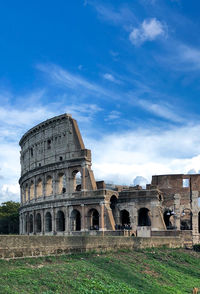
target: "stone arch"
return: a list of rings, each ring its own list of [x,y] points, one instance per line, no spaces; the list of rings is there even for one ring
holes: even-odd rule
[[[191,210],[192,209],[187,208],[183,209],[183,210],[180,216],[180,229],[183,230],[192,230],[192,214]]]
[[[165,211],[163,216],[164,218],[164,220],[167,230],[172,230],[174,227],[174,214],[173,210],[169,209],[168,209],[166,210]]]
[[[53,181],[51,176],[49,174],[46,179],[45,195],[46,196],[51,196],[53,193]]]
[[[98,213],[97,209],[96,209],[92,208],[94,209],[90,209],[88,213],[89,229],[92,230],[99,230],[99,211]]]
[[[65,216],[63,211],[59,210],[57,213],[56,222],[56,229],[58,232],[62,232],[65,231]]]
[[[30,233],[33,233],[33,217],[32,213],[29,217],[29,229]]]
[[[72,172],[73,178],[73,183],[74,191],[81,191],[82,187],[81,186],[81,178],[82,176],[80,171],[79,170],[75,170]]]
[[[58,194],[61,194],[66,192],[66,188],[64,184],[64,173],[59,173],[58,176]]]
[[[110,207],[112,211],[113,217],[115,221],[115,224],[119,223],[118,222],[118,212],[117,203],[118,199],[117,199],[116,195],[112,195],[110,199]]]
[[[42,229],[41,214],[39,213],[38,213],[36,215],[36,232],[39,233],[43,230]]]
[[[131,221],[130,223],[130,215],[128,211],[124,209],[125,210],[120,211],[120,215],[121,221],[122,226],[129,225],[130,225]]]
[[[25,218],[24,227],[25,233],[28,233],[29,221],[28,216],[26,213]]]
[[[149,209],[145,208],[140,208],[138,212],[138,226],[151,226],[151,222],[150,215],[149,216],[150,212]]]
[[[31,181],[30,186],[30,200],[34,199],[34,183],[35,182]]]
[[[71,230],[74,231],[80,231],[81,229],[81,215],[79,211],[75,209],[74,209],[71,214]]]
[[[51,232],[52,230],[52,217],[50,212],[47,212],[45,215],[45,232]]]
[[[43,187],[42,180],[40,177],[37,182],[36,191],[37,198],[44,196],[43,195]]]
[[[24,195],[25,197],[24,202],[27,202],[28,200],[28,184],[26,184],[25,187],[25,191]]]

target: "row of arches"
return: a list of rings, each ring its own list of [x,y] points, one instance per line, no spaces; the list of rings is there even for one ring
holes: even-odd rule
[[[42,220],[41,213],[38,212],[35,216],[35,220],[34,221],[33,214],[27,215],[25,218],[25,224],[24,232],[27,233],[40,233],[44,231],[44,232],[49,233],[53,231],[53,218],[51,212],[48,211],[44,216],[44,223],[43,225]],[[90,209],[87,216],[88,222],[87,226],[89,230],[99,230],[99,212],[95,209]],[[71,213],[70,220],[70,231],[80,231],[81,229],[81,214],[78,210],[74,209]],[[65,227],[66,222],[65,220],[65,216],[64,212],[60,210],[60,211],[57,212],[55,220],[55,228],[56,232],[64,232],[66,228]],[[44,229],[42,229],[42,226],[44,226]]]
[[[50,174],[44,178],[46,179],[38,178],[36,182],[32,181],[28,183],[25,183],[22,188],[22,201],[23,203],[29,201],[27,200],[32,200],[35,198],[39,198],[43,196],[48,197],[48,196],[52,196],[55,190],[56,195],[57,194],[62,194],[66,192],[67,190],[67,184],[68,186],[66,175],[63,173],[59,173],[55,180],[53,182],[53,178]],[[72,172],[73,187],[73,191],[81,191],[81,172],[77,170],[76,170]]]

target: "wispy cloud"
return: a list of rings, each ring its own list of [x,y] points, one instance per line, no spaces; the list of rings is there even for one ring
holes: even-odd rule
[[[109,81],[117,84],[121,84],[121,81],[120,81],[113,76],[113,75],[109,73],[105,73],[104,75],[103,73],[103,78]]]
[[[114,110],[110,112],[105,119],[105,121],[110,121],[118,119],[121,117],[121,112]]]
[[[170,105],[167,103],[160,102],[160,104],[158,103],[150,102],[146,100],[142,99],[141,99],[139,100],[138,101],[138,105],[147,111],[148,111],[159,117],[166,119],[170,121],[177,122],[184,122],[185,120],[184,118],[176,113],[176,111],[172,105]]]
[[[93,6],[96,10],[99,16],[105,20],[111,22],[111,23],[116,25],[120,25],[124,26],[125,29],[127,25],[132,23],[136,21],[137,19],[135,16],[135,15],[128,6],[124,5],[121,6],[117,9],[116,9],[112,6],[107,4],[107,5],[100,3],[96,1],[90,1],[89,4]]]
[[[99,96],[101,95],[102,98],[106,96],[107,97],[117,98],[116,92],[115,94],[96,83],[88,80],[82,76],[80,75],[74,74],[56,65],[52,64],[50,65],[41,64],[37,65],[37,67],[40,71],[44,72],[46,75],[50,77],[54,84],[60,85],[60,86],[75,90],[77,90],[81,92],[83,88],[86,94],[86,90],[87,91],[96,95]]]
[[[152,41],[162,36],[166,36],[166,31],[165,27],[160,21],[155,18],[150,19],[144,20],[138,28],[133,28],[132,32],[130,33],[129,38],[132,44],[136,45],[140,45],[147,41]]]

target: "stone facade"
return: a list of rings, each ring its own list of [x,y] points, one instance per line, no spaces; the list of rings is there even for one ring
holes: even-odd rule
[[[64,114],[41,123],[28,131],[20,140],[21,152],[21,176],[19,181],[21,189],[20,228],[20,234],[27,235],[68,235],[88,233],[95,234],[100,231],[104,232],[128,230],[131,235],[146,237],[152,237],[155,231],[157,235],[172,231],[191,231],[191,241],[195,243],[199,242],[199,224],[200,216],[198,204],[200,185],[200,175],[177,175],[153,176],[151,185],[147,185],[146,189],[142,189],[140,186],[132,187],[114,185],[108,188],[103,181],[96,182],[91,167],[91,151],[85,148],[77,123],[70,115]]]

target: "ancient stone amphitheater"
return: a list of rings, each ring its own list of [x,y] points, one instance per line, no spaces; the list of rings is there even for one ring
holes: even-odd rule
[[[102,181],[96,182],[91,167],[91,151],[85,148],[77,123],[70,115],[64,114],[44,121],[26,132],[20,141],[21,151],[21,176],[19,182],[21,189],[20,228],[20,234],[59,235],[79,234],[83,233],[97,234],[101,232],[122,232],[126,231],[133,235],[149,237],[151,236],[178,235],[182,230],[189,241],[199,242],[200,222],[200,215],[198,203],[200,191],[200,175],[171,175],[153,176],[151,184],[147,185],[145,190],[138,186],[133,187],[112,185],[108,186]]]

